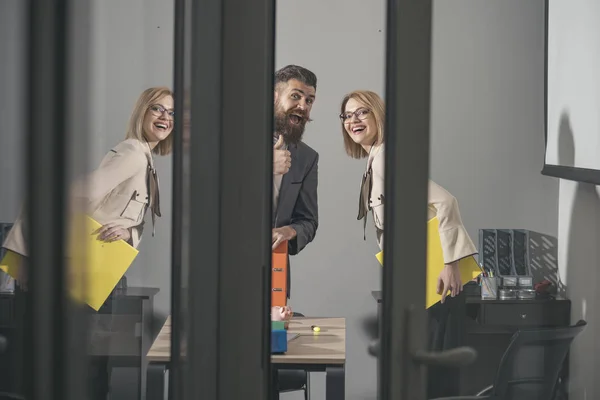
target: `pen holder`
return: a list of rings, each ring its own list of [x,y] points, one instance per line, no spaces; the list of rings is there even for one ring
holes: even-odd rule
[[[495,277],[485,277],[481,276],[481,300],[496,300],[498,296],[498,279]]]

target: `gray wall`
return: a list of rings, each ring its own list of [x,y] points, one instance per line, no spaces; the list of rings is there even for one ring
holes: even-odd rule
[[[598,269],[600,262],[600,253],[598,242],[600,235],[600,188],[589,184],[561,180],[559,195],[559,230],[558,234],[559,246],[559,267],[562,279],[565,283],[568,297],[572,300],[571,317],[573,324],[581,318],[588,322],[587,328],[574,342],[571,349],[570,382],[571,400],[597,399],[600,392],[598,385],[600,377],[600,363],[597,356],[600,352],[600,343],[598,339],[600,319],[600,297],[598,290],[600,283],[600,273]]]
[[[474,238],[479,228],[492,227],[521,227],[557,236],[558,182],[554,179],[540,176],[544,157],[544,1],[497,0],[482,2],[474,0],[454,0],[450,2],[435,1],[434,26],[432,101],[432,136],[431,169],[432,178],[446,187],[458,197],[465,224]]]
[[[23,88],[25,81],[24,59],[26,46],[24,21],[25,15],[25,2],[17,0],[8,0],[0,2],[0,50],[3,55],[3,59],[0,63],[0,81],[4,91],[0,105],[0,120],[4,121],[0,127],[0,170],[3,171],[0,181],[0,223],[12,221],[18,212],[23,180],[25,175],[23,169],[25,164],[21,155],[24,142],[24,129],[23,118],[25,95]]]
[[[540,176],[544,153],[543,116],[543,20],[543,1],[496,0],[483,2],[474,0],[437,1],[434,5],[431,177],[458,197],[464,222],[475,241],[481,227],[522,227],[557,236],[558,181]],[[376,386],[375,361],[366,354],[367,342],[358,325],[361,317],[375,312],[375,304],[369,292],[380,287],[380,269],[373,255],[378,251],[369,218],[367,240],[363,242],[361,222],[356,221],[358,189],[365,162],[350,159],[344,154],[338,118],[340,100],[345,93],[355,89],[372,89],[384,95],[385,2],[307,0],[303,2],[278,2],[276,49],[276,67],[295,62],[313,70],[318,76],[317,100],[313,109],[314,121],[308,126],[305,141],[320,152],[319,181],[320,227],[314,242],[292,260],[293,291],[291,304],[297,310],[310,315],[339,315],[347,317],[347,399],[375,398]],[[313,399],[323,399],[324,380],[317,374],[313,374]],[[300,393],[286,395],[290,399],[301,399]]]

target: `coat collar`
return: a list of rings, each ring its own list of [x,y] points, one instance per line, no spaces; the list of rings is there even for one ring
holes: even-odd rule
[[[152,236],[155,236],[155,223],[156,217],[161,217],[160,204],[160,198],[159,179],[153,160],[152,151],[148,142],[144,140],[145,141],[138,141],[139,146],[141,147],[148,161],[148,167],[147,182],[149,193],[150,204],[149,205],[151,211],[153,230]]]

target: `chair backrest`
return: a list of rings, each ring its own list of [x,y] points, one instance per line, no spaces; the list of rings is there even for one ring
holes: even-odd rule
[[[491,397],[509,400],[547,400],[552,399],[556,390],[557,381],[572,342],[576,336],[584,330],[587,323],[581,319],[576,325],[567,327],[531,329],[521,330],[514,334],[509,345],[502,358],[496,376]]]

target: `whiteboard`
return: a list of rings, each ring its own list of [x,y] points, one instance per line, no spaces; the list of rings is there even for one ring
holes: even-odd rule
[[[573,173],[577,170],[600,170],[600,0],[547,0],[546,85],[546,144],[545,167],[556,167],[568,169]]]

